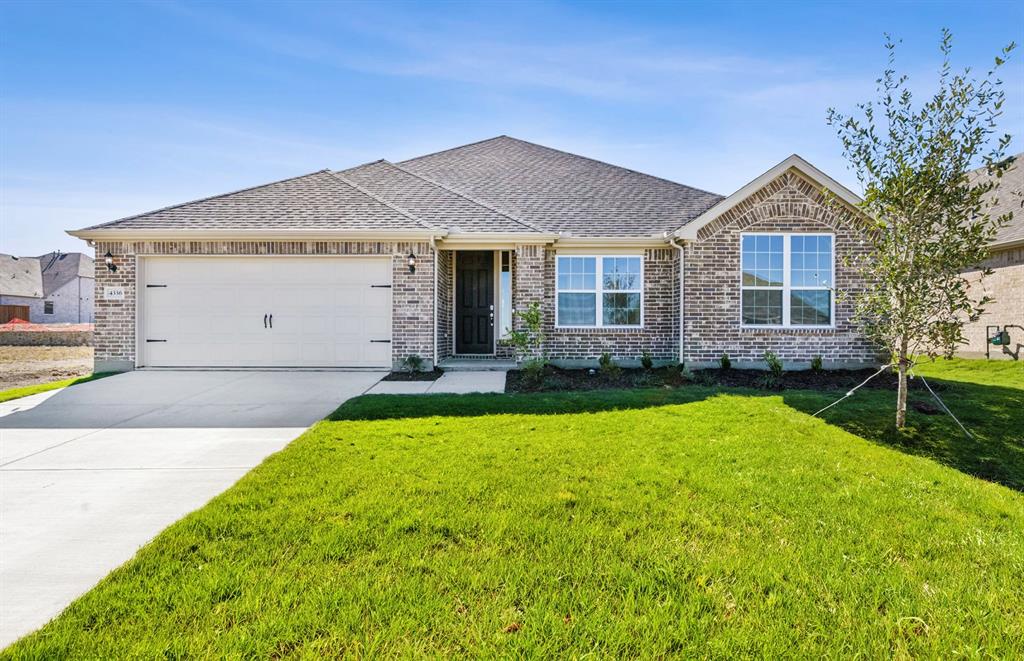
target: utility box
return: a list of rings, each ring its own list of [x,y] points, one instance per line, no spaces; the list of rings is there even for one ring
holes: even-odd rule
[[[1009,333],[1005,330],[1003,330],[998,332],[989,339],[990,344],[997,346],[1008,346],[1010,342]]]

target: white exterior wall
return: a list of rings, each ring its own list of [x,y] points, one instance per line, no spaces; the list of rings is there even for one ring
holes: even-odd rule
[[[94,297],[95,279],[80,277],[70,281],[44,298],[32,298],[13,296],[3,296],[0,304],[27,305],[30,309],[30,321],[34,323],[94,323]],[[44,301],[54,301],[53,314],[44,314]]]

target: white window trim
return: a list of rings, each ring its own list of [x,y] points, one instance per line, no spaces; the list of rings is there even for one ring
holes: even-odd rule
[[[808,330],[824,330],[835,329],[835,305],[836,301],[835,288],[836,241],[834,233],[822,232],[741,232],[739,240],[739,282],[740,288],[739,311],[739,320],[742,329],[758,330],[769,329]],[[744,236],[783,236],[783,283],[781,287],[771,286],[744,285],[742,261],[743,253],[743,240]],[[832,255],[828,285],[791,287],[791,240],[792,236],[826,236],[831,237]],[[809,290],[830,291],[830,324],[824,325],[792,324],[790,316],[791,293],[794,289],[800,291]],[[746,290],[782,291],[782,324],[748,324],[743,322],[742,292]]]
[[[645,318],[644,312],[645,294],[645,263],[643,254],[556,254],[555,265],[555,329],[573,330],[586,329],[640,330],[644,328]],[[640,323],[636,325],[607,325],[603,323],[603,293],[640,293]],[[621,258],[623,257],[636,258],[640,260],[640,281],[638,289],[622,290],[610,290],[606,292],[603,288],[603,258]],[[558,301],[560,293],[594,293],[596,300],[595,325],[562,325],[558,323],[559,316]],[[595,258],[595,289],[591,290],[569,289],[559,289],[560,258]]]
[[[514,329],[514,318],[515,314],[514,299],[514,293],[515,285],[513,269],[513,258],[514,250],[506,249],[497,249],[495,253],[495,271],[496,275],[495,292],[495,316],[496,322],[495,343],[507,340]],[[508,254],[509,260],[509,275],[510,283],[508,315],[508,320],[503,317],[501,306],[502,290],[501,292],[502,258],[503,254]],[[508,331],[503,330],[507,323]]]

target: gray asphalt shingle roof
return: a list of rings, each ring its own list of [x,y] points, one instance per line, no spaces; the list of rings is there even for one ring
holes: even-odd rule
[[[392,205],[373,196],[345,178],[327,170],[318,172],[178,205],[94,226],[86,229],[131,229],[148,230],[171,229],[276,229],[421,230],[428,229],[427,225]]]
[[[648,237],[676,230],[724,198],[717,195],[613,165],[504,136],[396,163],[379,161],[337,172],[326,170],[174,206],[89,227],[84,229],[179,230],[414,230],[435,229],[453,232],[556,233],[582,237]]]
[[[676,230],[721,200],[722,196],[591,159],[505,136],[403,161],[399,165],[492,205],[546,231],[565,232],[575,236],[648,236]]]
[[[39,259],[32,257],[18,257],[0,253],[0,295],[39,298],[43,296],[42,280]]]
[[[1009,213],[1013,214],[1011,221],[999,230],[993,245],[1024,241],[1024,152],[1011,157],[1014,164],[1004,173],[997,190],[987,195],[990,200],[994,198],[996,202],[989,212],[993,218]],[[984,168],[980,168],[972,174],[981,177],[985,176]]]
[[[95,278],[93,258],[81,253],[69,253],[51,252],[38,257],[42,273],[43,296],[48,296],[54,291],[78,277]]]
[[[386,161],[381,160],[352,168],[339,173],[376,195],[392,202],[429,224],[456,232],[533,232],[535,229],[478,201],[473,200]]]

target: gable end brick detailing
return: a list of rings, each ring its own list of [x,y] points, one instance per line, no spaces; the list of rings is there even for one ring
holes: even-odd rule
[[[790,367],[806,366],[814,356],[821,356],[827,365],[873,365],[879,362],[879,351],[860,334],[852,321],[853,307],[851,296],[863,286],[859,274],[843,260],[866,256],[868,249],[857,228],[853,211],[827,199],[819,188],[791,169],[699,231],[697,241],[686,245],[685,254],[684,331],[684,361],[691,366],[713,366],[724,352],[741,365],[762,368],[764,351],[772,350]],[[835,305],[835,327],[830,329],[753,329],[741,327],[740,296],[740,234],[744,231],[773,232],[829,232],[835,235],[835,287],[840,292]]]

